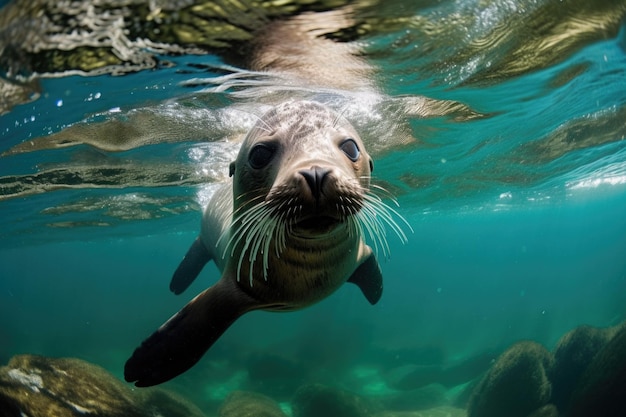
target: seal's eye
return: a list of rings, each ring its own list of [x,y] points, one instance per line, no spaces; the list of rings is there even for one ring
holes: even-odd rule
[[[260,143],[253,147],[248,156],[248,161],[251,167],[255,169],[260,169],[264,167],[269,164],[275,153],[276,148],[267,144]]]
[[[346,155],[351,161],[356,162],[360,155],[360,151],[358,146],[355,141],[351,138],[345,140],[340,144],[340,148]]]

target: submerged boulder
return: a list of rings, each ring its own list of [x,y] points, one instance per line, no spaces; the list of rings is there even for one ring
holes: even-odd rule
[[[372,417],[376,412],[381,411],[380,405],[349,391],[327,386],[320,384],[310,384],[299,388],[296,392],[292,401],[293,415],[295,417]]]
[[[570,411],[565,414],[569,417],[621,417],[626,416],[626,324],[623,324],[605,346],[598,353],[582,375],[572,396]]]
[[[146,417],[158,415],[169,417],[199,417],[204,416],[196,407],[181,398],[161,389],[134,390],[99,366],[74,358],[51,358],[33,355],[19,355],[12,358],[6,366],[0,368],[0,409],[3,417],[70,417],[92,415],[103,417]]]
[[[559,341],[554,351],[554,365],[550,374],[553,389],[551,402],[562,412],[568,409],[575,388],[580,378],[598,353],[608,342],[610,338],[610,330],[596,328],[589,326],[579,326],[564,335]]]
[[[226,398],[219,411],[219,417],[288,417],[281,409],[276,401],[264,395],[252,392],[244,391],[232,391]]]
[[[470,399],[468,409],[468,417],[526,417],[542,407],[548,404],[551,394],[551,384],[547,377],[553,362],[552,356],[544,347],[537,343],[528,341],[515,343],[500,356],[475,389]]]

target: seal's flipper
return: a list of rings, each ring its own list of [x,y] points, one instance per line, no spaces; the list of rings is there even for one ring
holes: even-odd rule
[[[170,290],[176,294],[181,294],[195,279],[203,268],[211,259],[209,252],[202,241],[203,240],[198,236],[189,249],[173,275],[170,285]]]
[[[255,300],[237,288],[233,280],[223,277],[220,281],[197,296],[164,324],[138,347],[125,365],[124,374],[126,381],[133,382],[139,387],[153,386],[171,379],[191,368],[235,320],[244,313],[259,307]]]
[[[348,281],[357,285],[361,290],[368,301],[373,305],[377,303],[381,297],[383,288],[382,274],[375,256],[372,252],[364,262],[360,264],[350,277]]]

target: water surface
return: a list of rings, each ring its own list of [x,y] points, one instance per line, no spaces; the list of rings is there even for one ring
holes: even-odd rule
[[[625,2],[621,1],[464,1],[392,3],[364,8],[358,16],[362,34],[354,41],[377,69],[374,78],[385,101],[412,95],[464,103],[477,117],[406,118],[413,142],[393,145],[370,132],[366,139],[375,159],[375,180],[398,198],[399,210],[414,230],[405,246],[390,236],[392,258],[381,261],[386,287],[381,302],[372,308],[355,288],[347,286],[312,309],[288,314],[251,313],[236,323],[194,369],[166,385],[185,393],[210,414],[230,390],[242,387],[272,394],[279,401],[287,401],[289,394],[247,376],[249,359],[259,354],[276,355],[315,370],[297,382],[335,383],[368,396],[390,391],[383,374],[412,360],[380,352],[437,352],[430,362],[451,363],[487,351],[500,351],[517,340],[531,339],[551,348],[564,333],[581,324],[603,327],[619,324],[626,317],[626,48]],[[21,353],[77,357],[97,363],[121,378],[124,362],[141,339],[219,276],[214,266],[208,267],[185,295],[177,297],[168,292],[169,277],[197,233],[201,210],[213,189],[227,177],[227,167],[239,148],[231,135],[245,131],[267,106],[241,96],[251,85],[231,87],[223,77],[207,84],[206,79],[244,70],[226,66],[220,54],[157,55],[169,65],[123,74],[41,76],[38,95],[0,115],[0,213],[0,360]],[[146,140],[118,153],[87,144],[55,149],[23,150],[28,142],[70,131],[87,138],[100,128],[135,117],[163,124],[163,140]],[[340,108],[352,103],[344,115],[358,126],[375,126],[381,107],[367,105],[372,97],[347,91],[309,91],[302,85],[293,95],[329,100]]]

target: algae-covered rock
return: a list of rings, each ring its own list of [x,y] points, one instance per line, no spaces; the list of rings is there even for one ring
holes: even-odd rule
[[[612,338],[597,354],[587,368],[574,391],[572,398],[570,410],[566,415],[570,417],[621,417],[626,416],[626,323],[620,327]]]
[[[502,354],[481,381],[471,396],[468,408],[468,417],[525,417],[549,403],[551,392],[551,384],[547,377],[553,362],[551,354],[542,346],[534,342],[525,341],[514,344]]]
[[[606,345],[610,338],[610,331],[607,329],[601,329],[588,326],[579,326],[566,334],[560,339],[554,351],[554,365],[550,374],[553,389],[551,402],[556,405],[559,410],[563,411],[567,410],[574,390],[580,378],[599,351]]]
[[[190,401],[185,398],[170,391],[159,388],[151,388],[146,390],[141,390],[140,395],[139,404],[144,414],[151,417],[159,416],[166,417],[204,417],[205,415],[201,410]]]
[[[3,413],[1,417],[68,417],[93,415],[100,417],[150,417],[158,415],[166,417],[199,417],[203,415],[196,407],[181,398],[161,389],[133,390],[101,367],[79,359],[69,358],[50,358],[32,355],[19,355],[12,358],[6,366],[0,368],[0,409]]]
[[[299,388],[296,392],[292,401],[293,417],[371,417],[377,412],[382,410],[379,404],[351,392],[344,390],[319,384],[310,384]]]
[[[252,392],[242,391],[234,391],[228,395],[219,410],[219,417],[287,417],[276,402],[272,399],[266,396]]]

